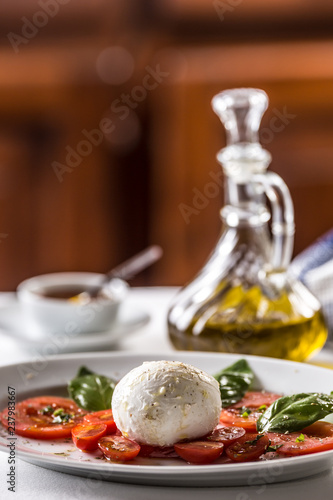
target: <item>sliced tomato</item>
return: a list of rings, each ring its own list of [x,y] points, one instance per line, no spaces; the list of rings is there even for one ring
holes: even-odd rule
[[[333,449],[333,425],[326,422],[321,422],[319,421],[305,428],[301,431],[287,434],[271,433],[267,433],[268,438],[270,439],[272,445],[278,446],[277,453],[283,455],[292,456],[310,454]]]
[[[328,422],[321,421],[317,421],[311,425],[305,428],[304,428],[302,432],[308,435],[313,437],[324,438],[333,436],[333,424],[332,424]]]
[[[71,430],[76,424],[82,420],[86,412],[78,407],[72,400],[65,398],[50,396],[42,396],[40,397],[30,398],[16,404],[14,420],[15,420],[15,433],[25,437],[45,440],[66,438],[71,436]],[[12,428],[13,424],[12,416],[10,410],[6,409],[0,415],[0,421],[6,427]],[[60,413],[57,419],[54,414],[58,409]],[[61,422],[61,416],[69,415]]]
[[[176,458],[179,456],[176,452],[173,446],[169,446],[163,447],[149,445],[141,444],[140,447],[141,447],[139,455],[143,457],[160,458]]]
[[[218,423],[218,425],[211,434],[207,436],[208,441],[209,440],[221,442],[226,446],[230,445],[241,437],[245,434],[245,429],[240,427],[228,426],[223,425]]]
[[[107,432],[108,434],[112,434],[116,432],[117,428],[113,418],[113,414],[111,409],[107,409],[109,410],[102,410],[100,411],[87,414],[84,418],[84,421],[87,422],[95,424],[106,424],[107,426]]]
[[[241,407],[250,408],[258,408],[264,406],[268,407],[275,401],[281,397],[281,394],[274,393],[262,391],[250,391],[245,394],[243,398],[232,406],[232,408],[243,408]]]
[[[122,461],[126,461],[130,460],[134,458],[139,454],[140,450],[140,446],[139,444],[124,437],[116,435],[106,436],[101,438],[98,443],[98,446],[105,456],[107,458],[113,460]]]
[[[240,408],[233,408],[229,407],[228,409],[223,409],[220,416],[220,423],[229,426],[234,426],[243,428],[246,432],[250,432],[252,433],[256,432],[256,425],[257,421],[261,414],[262,413],[255,410],[257,409],[252,409],[248,408],[246,412],[240,411]]]
[[[241,400],[225,409],[222,409],[220,417],[220,422],[229,426],[235,426],[244,428],[247,432],[256,433],[256,423],[262,412],[276,400],[280,398],[282,395],[268,392],[247,392]]]
[[[99,439],[105,435],[107,431],[107,424],[93,424],[88,422],[84,422],[86,423],[76,425],[72,430],[72,439],[76,447],[83,451],[92,451],[98,449],[98,443]]]
[[[257,459],[265,452],[269,445],[270,441],[267,435],[250,434],[246,434],[237,441],[226,448],[226,454],[231,460],[235,462],[239,462],[252,461]]]
[[[195,441],[179,443],[175,444],[174,447],[175,450],[178,455],[189,463],[196,464],[207,464],[212,462],[219,458],[222,453],[225,445],[221,442],[211,441],[204,441]]]

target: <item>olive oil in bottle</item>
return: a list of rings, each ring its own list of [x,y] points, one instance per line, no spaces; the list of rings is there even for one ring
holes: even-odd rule
[[[211,314],[206,323],[202,323],[200,315],[195,316],[186,330],[178,331],[171,323],[169,326],[171,339],[175,347],[180,350],[211,351],[246,354],[260,355],[299,361],[305,360],[313,353],[321,348],[325,342],[327,335],[327,329],[320,309],[313,311],[309,318],[297,313],[290,303],[285,293],[279,299],[269,300],[262,295],[258,287],[254,287],[246,292],[239,286],[231,290],[222,302]],[[255,311],[253,309],[254,303],[257,307]]]

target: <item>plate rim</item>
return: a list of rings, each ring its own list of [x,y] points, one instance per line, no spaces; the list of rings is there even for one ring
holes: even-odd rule
[[[129,358],[143,357],[145,356],[150,358],[155,357],[162,360],[164,356],[169,357],[174,356],[197,357],[201,358],[212,357],[232,358],[236,357],[244,359],[264,361],[275,364],[281,364],[306,367],[310,370],[327,372],[332,374],[333,370],[322,366],[314,365],[307,363],[270,357],[235,353],[210,352],[200,351],[192,351],[176,350],[172,352],[160,352],[158,351],[145,353],[141,352],[122,350],[118,351],[100,351],[86,352],[64,353],[44,356],[45,361],[49,362],[65,360],[69,358],[79,359],[83,357],[88,358],[124,357]],[[0,366],[0,371],[4,368],[14,367],[22,364],[26,365],[35,361],[28,359],[23,361],[4,364]]]

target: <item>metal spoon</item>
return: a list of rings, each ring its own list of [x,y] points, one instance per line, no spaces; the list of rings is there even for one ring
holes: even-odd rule
[[[82,301],[86,302],[96,298],[100,294],[103,289],[112,279],[119,278],[124,280],[128,280],[161,258],[163,251],[161,247],[157,245],[153,245],[140,252],[114,268],[104,275],[100,284],[82,292],[68,299],[73,302]]]

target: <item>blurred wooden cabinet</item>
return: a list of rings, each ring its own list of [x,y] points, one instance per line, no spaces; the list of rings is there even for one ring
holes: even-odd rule
[[[219,210],[223,204],[221,169],[214,156],[224,144],[224,130],[209,105],[213,95],[227,87],[254,86],[262,88],[269,94],[270,106],[264,117],[260,139],[273,156],[272,170],[278,172],[289,185],[295,204],[297,229],[295,247],[296,254],[333,225],[331,202],[333,195],[333,50],[332,27],[333,5],[323,0],[316,2],[283,1],[211,2],[204,0],[112,0],[72,0],[16,55],[5,37],[10,30],[20,33],[22,22],[20,15],[32,19],[40,5],[36,0],[4,1],[0,7],[0,153],[0,289],[14,289],[19,281],[31,275],[62,270],[105,271],[149,244],[158,243],[164,248],[164,258],[134,283],[139,284],[183,284],[198,271],[214,246],[221,229]],[[148,66],[169,74],[162,83],[142,97],[139,90],[137,102],[130,106],[133,120],[119,121],[113,138],[124,145],[120,149],[107,137],[59,182],[52,168],[53,161],[64,163],[68,146],[75,149],[83,138],[82,131],[95,129],[103,117],[107,117],[113,102],[133,92],[146,76]],[[98,53],[111,46],[122,47],[129,51],[135,63],[133,75],[121,85],[103,82],[95,70]],[[135,145],[129,146],[131,122],[137,133]],[[222,4],[230,7],[222,20],[219,8]]]
[[[153,97],[152,140],[151,138],[153,171],[152,194],[154,208],[151,223],[151,239],[161,244],[166,250],[164,259],[156,269],[156,280],[169,284],[186,282],[199,270],[213,248],[221,230],[219,211],[223,203],[223,190],[220,185],[220,168],[215,159],[217,151],[224,146],[224,131],[210,104],[212,97],[221,90],[233,87],[247,86],[263,88],[269,95],[270,105],[264,116],[261,131],[261,142],[273,155],[271,169],[281,175],[289,187],[294,201],[296,217],[295,253],[299,252],[315,239],[333,226],[333,210],[331,205],[333,197],[333,42],[298,42],[215,46],[196,49],[180,46],[172,49],[178,54],[177,63],[168,67],[170,75],[169,85],[161,86]],[[161,52],[161,65],[166,64],[165,53]]]
[[[33,275],[49,272],[82,270],[104,272],[146,245],[145,231],[138,227],[145,218],[145,176],[140,174],[141,159],[135,163],[123,160],[104,136],[97,131],[103,119],[107,119],[111,104],[121,90],[103,84],[96,78],[87,78],[93,72],[96,56],[91,48],[73,47],[69,50],[61,47],[29,49],[18,65],[9,50],[2,52],[2,68],[0,79],[0,290],[13,290],[21,280]],[[88,140],[86,134],[95,136]]]

